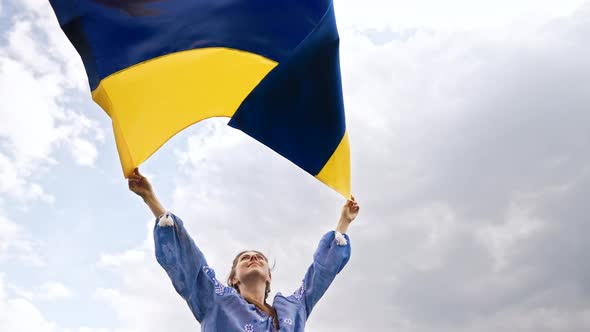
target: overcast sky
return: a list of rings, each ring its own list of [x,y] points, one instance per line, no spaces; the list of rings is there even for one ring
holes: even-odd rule
[[[415,0],[334,1],[339,25],[347,123],[351,141],[353,192],[361,206],[361,213],[349,230],[353,251],[350,261],[313,312],[308,323],[308,331],[402,331],[407,332],[462,331],[577,332],[590,331],[590,204],[590,43],[590,2],[581,0]],[[154,222],[147,207],[128,190],[121,171],[108,116],[91,101],[82,62],[62,33],[46,0],[0,0],[0,331],[17,332],[123,332],[198,331],[199,326],[154,259],[151,232]],[[225,125],[226,119],[214,119],[195,125],[175,137],[142,166],[165,206],[181,217],[221,279],[227,276],[233,256],[241,249],[259,249],[276,261],[272,289],[288,294],[298,287],[321,235],[336,226],[343,198],[257,142]]]

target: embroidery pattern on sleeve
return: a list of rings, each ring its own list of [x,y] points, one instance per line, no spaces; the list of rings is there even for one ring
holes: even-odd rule
[[[247,324],[244,326],[244,330],[247,332],[253,332],[254,328],[252,324]]]
[[[214,282],[215,294],[220,295],[220,296],[225,294],[229,289],[222,284],[215,278],[215,274],[213,269],[207,266],[203,266],[203,270],[208,277]]]
[[[305,285],[303,282],[299,289],[297,289],[293,295],[297,300],[301,300],[305,292]]]

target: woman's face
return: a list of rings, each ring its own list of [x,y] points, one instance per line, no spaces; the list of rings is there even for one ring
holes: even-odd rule
[[[254,251],[247,251],[239,256],[235,271],[236,271],[235,277],[233,281],[234,284],[238,282],[246,282],[252,280],[259,280],[267,282],[271,281],[270,269],[266,258],[261,253]]]

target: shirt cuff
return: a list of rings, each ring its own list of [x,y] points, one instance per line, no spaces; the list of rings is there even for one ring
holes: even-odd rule
[[[345,237],[340,232],[336,231],[335,232],[335,239],[338,246],[346,246],[348,243]]]
[[[166,212],[159,217],[158,218],[158,226],[163,227],[169,227],[174,225],[174,223],[171,212]]]

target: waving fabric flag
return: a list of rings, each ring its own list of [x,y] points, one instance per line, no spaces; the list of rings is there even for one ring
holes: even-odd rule
[[[176,133],[193,124],[206,118],[222,116],[230,118],[229,125],[244,132],[274,150],[346,197],[350,197],[350,166],[349,145],[345,122],[338,50],[339,42],[332,1],[324,0],[50,0],[61,27],[82,58],[88,77],[93,98],[111,118],[123,171],[126,177]]]

